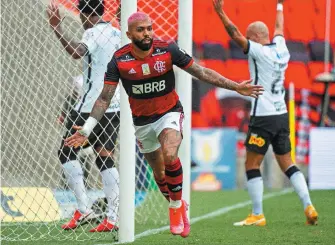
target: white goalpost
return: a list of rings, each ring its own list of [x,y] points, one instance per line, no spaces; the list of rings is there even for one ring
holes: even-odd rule
[[[183,137],[184,135],[182,144],[180,148],[180,158],[183,165],[183,177],[184,175],[183,184],[184,185],[183,192],[183,198],[190,204],[191,178],[191,126],[192,104],[192,79],[191,75],[179,69],[178,72],[176,85],[178,94],[183,105],[185,116],[184,122]],[[193,6],[193,0],[179,0],[178,25],[179,25],[178,32],[178,45],[185,50],[188,54],[192,56],[192,20],[193,16],[192,12]]]
[[[134,141],[133,130],[129,130],[131,120],[129,107],[127,97],[124,90],[122,90],[121,97],[121,128],[121,135],[120,145],[121,149],[120,164],[120,178],[120,227],[119,238],[121,243],[130,242],[134,241],[134,205],[129,205],[129,201],[133,199],[134,194],[132,186],[135,184],[133,172],[127,172],[132,165],[134,153],[128,146]],[[180,158],[183,165],[183,172],[184,176],[183,185],[183,198],[190,204],[190,168],[191,158],[190,154],[191,130],[191,117],[192,95],[192,79],[190,75],[178,69],[177,74],[177,90],[184,108],[185,117],[183,133],[184,137],[180,150]],[[179,1],[178,8],[178,45],[192,56],[192,10],[192,0],[187,0],[183,1]],[[123,0],[120,5],[128,7],[121,9],[121,15],[126,17],[121,19],[121,31],[127,28],[127,20],[130,15],[136,11],[137,4],[137,0]],[[122,32],[122,44],[124,45],[129,42],[125,32]],[[122,152],[128,151],[130,152],[123,157]],[[121,173],[123,169],[125,173]]]
[[[120,177],[119,185],[120,191],[118,217],[118,231],[94,234],[87,232],[99,223],[89,223],[79,227],[75,230],[65,231],[61,229],[61,225],[67,222],[77,207],[76,197],[68,187],[58,155],[60,144],[65,131],[65,125],[57,122],[64,103],[74,88],[74,78],[82,73],[82,60],[76,62],[65,52],[49,26],[45,11],[49,0],[27,0],[17,1],[1,1],[1,205],[0,209],[1,227],[1,241],[30,241],[34,240],[53,241],[82,241],[91,240],[107,242],[133,242],[136,234],[168,224],[168,204],[155,184],[152,171],[143,157],[136,148],[134,130],[127,96],[122,87],[120,101],[120,133],[115,145],[115,160]],[[122,45],[129,42],[125,32],[127,28],[127,17],[138,10],[145,12],[153,19],[156,37],[168,41],[178,40],[178,45],[192,55],[192,0],[104,0],[108,11],[104,18],[122,31]],[[190,75],[176,68],[177,90],[185,110],[184,137],[180,152],[180,158],[183,165],[184,178],[183,185],[183,198],[190,202],[190,171],[191,99],[192,83]],[[101,217],[106,215],[107,209],[102,179],[93,159],[85,157],[82,153],[81,164],[85,178],[85,185],[91,206]],[[62,27],[67,36],[79,41],[84,31],[76,7],[78,0],[52,0],[61,5]],[[71,109],[65,112],[65,119],[70,115]],[[121,3],[121,23],[118,11]]]
[[[128,101],[128,96],[123,88],[121,91],[121,106],[120,135],[120,207],[120,226],[119,239],[121,243],[134,241],[135,229],[135,205],[134,201],[135,193],[135,147],[128,147],[134,144],[135,140],[130,108]],[[137,6],[137,0],[122,0],[121,3],[121,30],[127,30],[127,19],[132,13],[136,12]],[[125,31],[122,31],[122,46],[130,42],[128,38]],[[121,153],[125,151],[125,155]]]

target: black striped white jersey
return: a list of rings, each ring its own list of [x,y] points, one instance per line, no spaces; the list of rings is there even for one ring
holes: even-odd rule
[[[80,99],[75,108],[76,111],[83,113],[90,113],[92,110],[95,102],[99,96],[104,86],[104,76],[107,69],[107,65],[113,57],[115,51],[119,49],[121,45],[121,32],[117,29],[107,22],[100,22],[93,27],[85,31],[82,38],[81,43],[86,46],[88,51],[83,60],[83,85],[81,90]],[[106,112],[116,112],[120,110],[120,91],[118,86],[110,105]]]
[[[285,72],[287,68],[290,57],[289,51],[288,51],[284,37],[280,35],[278,35],[273,38],[273,42],[267,45],[263,45],[249,40],[248,48],[247,52],[249,65],[249,71],[254,84],[261,85],[264,87],[264,93],[256,99],[253,99],[251,113],[252,116],[259,116],[278,115],[287,113],[287,110],[285,100],[285,90],[284,88]]]
[[[77,76],[76,76],[72,78],[73,88],[76,93],[76,94],[80,95],[84,94],[83,91],[83,76],[82,74]]]

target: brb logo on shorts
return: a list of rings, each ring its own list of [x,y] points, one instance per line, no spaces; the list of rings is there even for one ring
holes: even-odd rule
[[[165,84],[165,80],[160,80],[162,81],[148,83],[137,85],[132,85],[132,90],[133,94],[146,94],[150,93],[163,91],[166,87]]]
[[[252,145],[258,145],[256,146],[260,147],[264,146],[265,142],[265,141],[262,137],[258,137],[258,135],[256,134],[251,134],[250,138],[248,143]]]

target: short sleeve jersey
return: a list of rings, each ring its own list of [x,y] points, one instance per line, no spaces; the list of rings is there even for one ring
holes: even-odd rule
[[[83,85],[83,75],[79,75],[77,76],[72,78],[73,80],[72,79],[73,83],[73,86],[75,93],[79,95],[79,96],[82,95]]]
[[[145,125],[154,122],[167,113],[174,111],[182,111],[182,107],[175,89],[175,75],[173,69],[173,65],[185,69],[192,65],[193,59],[184,51],[175,44],[158,40],[154,40],[150,55],[142,59],[136,56],[132,51],[132,44],[126,45],[117,51],[108,65],[105,77],[105,84],[117,84],[120,78],[129,97],[129,101],[133,116],[134,124],[137,126]]]
[[[88,51],[84,57],[83,62],[83,82],[79,101],[75,108],[76,111],[84,113],[89,113],[91,112],[95,102],[99,96],[104,86],[104,75],[107,69],[107,65],[113,56],[115,51],[119,49],[121,45],[121,32],[117,29],[107,22],[101,22],[90,28],[84,32],[81,42],[86,47]],[[119,105],[119,88],[118,88],[112,100],[112,102],[106,112],[115,112],[120,110]]]
[[[278,115],[287,113],[287,110],[285,102],[285,90],[284,88],[285,72],[287,68],[290,57],[289,51],[288,51],[284,37],[280,35],[274,36],[273,43],[267,45],[263,45],[249,40],[247,55],[248,53],[249,71],[251,76],[255,84],[262,85],[264,88],[264,94],[252,102],[251,116],[259,116]]]

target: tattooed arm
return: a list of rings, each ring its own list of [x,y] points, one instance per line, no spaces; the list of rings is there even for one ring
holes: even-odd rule
[[[95,118],[98,121],[100,121],[103,116],[108,108],[111,102],[111,100],[113,97],[117,87],[117,85],[106,84],[106,82],[100,95],[96,101],[93,108],[91,113],[90,116],[91,117]]]
[[[237,83],[222,76],[218,73],[215,71],[201,66],[193,62],[191,66],[185,69],[185,71],[186,71],[195,77],[202,81],[212,84],[212,85],[226,89],[235,91],[242,95],[246,96],[250,96],[254,98],[257,98],[259,94],[260,96],[264,90],[262,86],[258,85],[251,85],[251,80],[240,82],[242,83]]]
[[[243,49],[243,51],[247,51],[248,47],[248,40],[242,35],[238,29],[234,24],[228,17],[225,13],[222,8],[223,4],[223,0],[213,0],[214,8],[221,20],[224,25],[227,32],[232,39],[238,43],[238,45],[242,47]]]
[[[202,81],[206,82],[218,87],[224,88],[230,90],[236,91],[238,85],[239,84],[222,76],[214,70],[203,67],[193,62],[193,63],[190,67],[185,70],[186,71],[193,76],[197,78]]]

